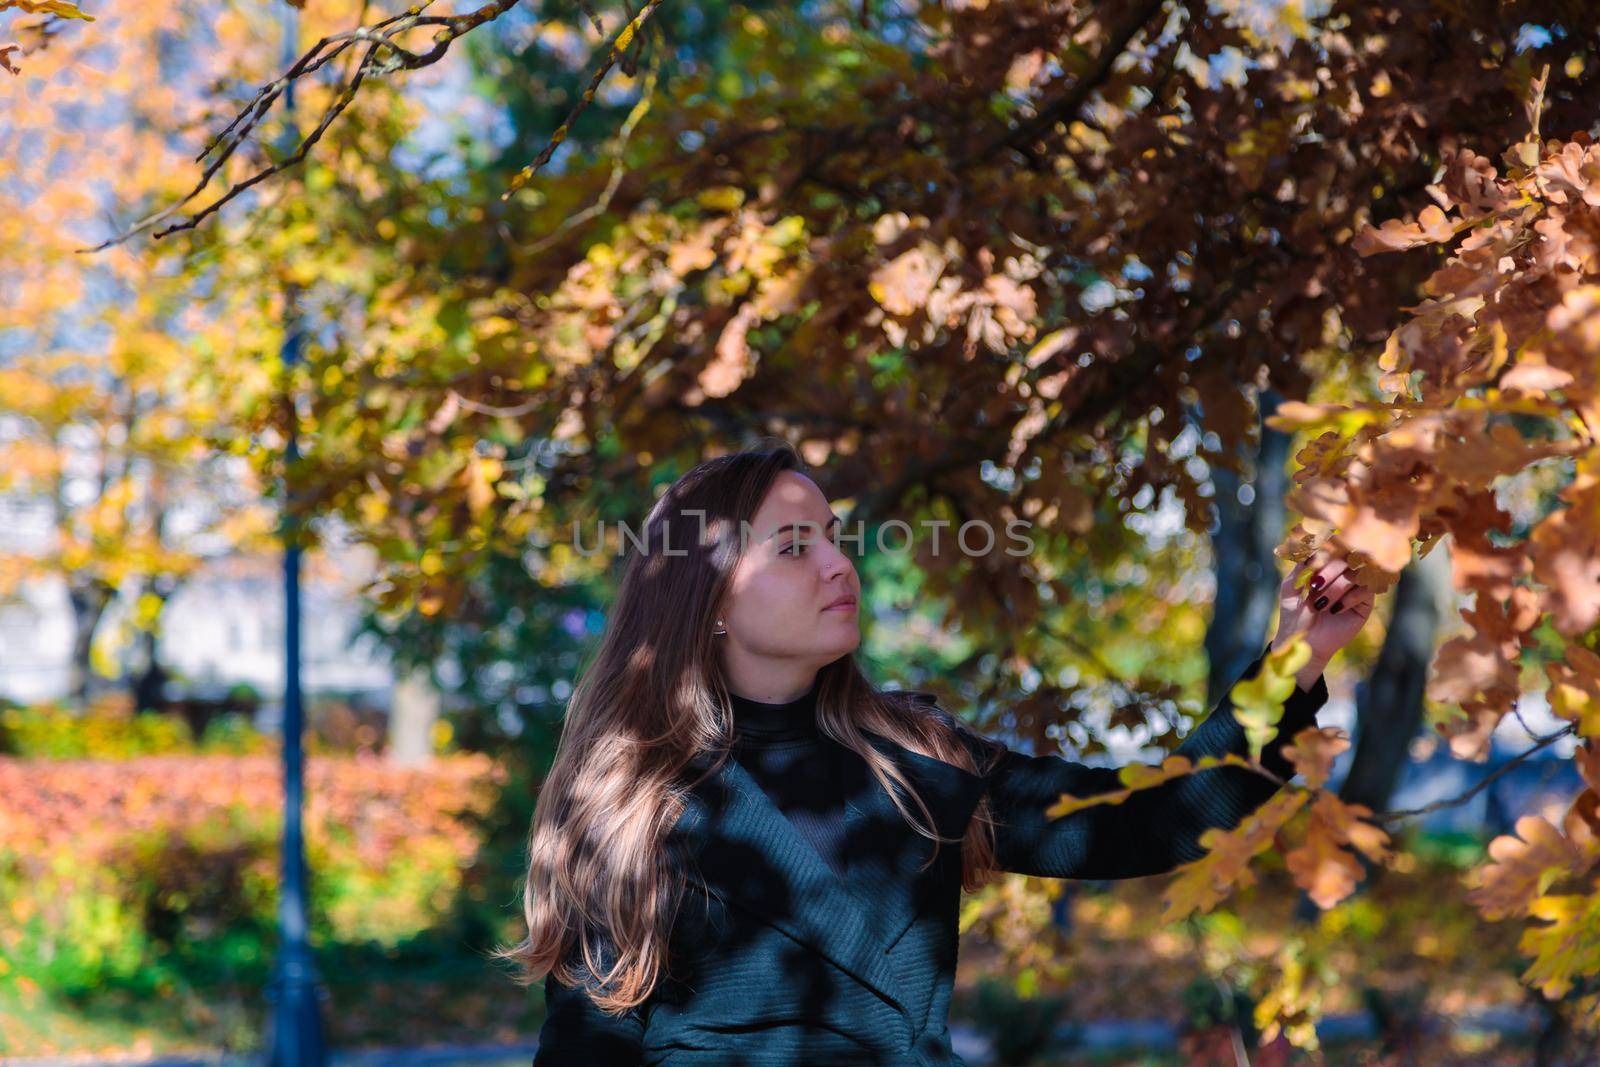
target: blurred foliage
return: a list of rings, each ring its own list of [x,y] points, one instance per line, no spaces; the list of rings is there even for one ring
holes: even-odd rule
[[[198,752],[239,755],[252,755],[270,751],[276,748],[273,739],[256,729],[249,717],[236,713],[229,713],[217,717],[208,724],[197,745]]]
[[[226,996],[231,989],[258,1005],[276,945],[282,786],[275,760],[259,757],[191,756],[134,759],[113,763],[0,762],[0,983],[4,1001],[92,1014],[112,1004]],[[458,902],[471,897],[468,874],[477,859],[480,820],[505,775],[484,755],[458,755],[417,770],[401,770],[369,757],[312,758],[308,765],[306,828],[311,892],[311,941],[323,961],[421,952],[462,961],[470,956],[449,936]],[[49,1052],[58,1047],[10,1044],[4,1040],[0,1053]],[[478,959],[482,984],[495,980],[486,961]],[[333,982],[347,980],[336,967],[322,963]],[[219,1043],[224,1035],[207,1028],[204,1039]],[[0,1033],[15,1032],[8,1018]]]
[[[1184,987],[1182,998],[1184,1009],[1183,1018],[1188,1027],[1199,1030],[1220,1026],[1236,1027],[1246,1036],[1247,1044],[1253,1046],[1258,1036],[1252,1020],[1255,1002],[1246,990],[1223,984],[1208,976],[1198,975]]]
[[[26,758],[61,759],[90,758],[117,758],[196,751],[196,743],[188,724],[180,717],[149,711],[133,712],[129,703],[118,696],[95,699],[82,713],[62,703],[7,707],[0,711],[0,752]]]
[[[1067,996],[1026,997],[1018,994],[1011,982],[987,977],[980,979],[972,998],[972,1022],[992,1044],[996,1063],[1004,1065],[1023,1065],[1032,1063],[1045,1051],[1060,1048],[1055,1035],[1057,1023],[1068,1003]]]
[[[1436,1027],[1479,1011],[1519,1005],[1528,995],[1517,979],[1526,964],[1514,926],[1484,923],[1462,891],[1464,879],[1486,856],[1488,835],[1432,834],[1409,828],[1398,843],[1412,861],[1399,871],[1380,867],[1360,889],[1306,923],[1295,916],[1294,878],[1277,854],[1264,858],[1259,883],[1236,891],[1225,905],[1177,923],[1163,923],[1163,879],[1074,885],[1068,897],[1066,926],[1049,919],[1057,894],[1052,880],[1010,875],[968,898],[957,989],[972,989],[984,975],[1036,975],[1032,984],[1016,996],[1070,996],[1064,1023],[1136,1018],[1188,1023],[1187,1032],[1199,1035],[1231,1021],[1271,1042],[1268,1021],[1284,1030],[1310,1016],[1370,1013],[1386,1032],[1376,1041],[1323,1049],[1327,1063],[1521,1063],[1518,1041],[1489,1035],[1433,1036],[1434,1047],[1386,1061],[1369,1057],[1386,1041],[1402,1045],[1424,1018]],[[1581,1020],[1581,1002],[1552,1002],[1556,1017]],[[1042,955],[1057,955],[1063,965],[1056,971],[1034,965]],[[1151,1057],[1148,1062],[1193,1063]]]
[[[275,949],[279,777],[271,757],[161,756],[97,763],[0,759],[0,1022],[7,1055],[138,1045],[153,1052],[201,1045],[234,1049],[260,1048],[264,981]],[[1330,960],[1338,974],[1363,978],[1321,989],[1323,1011],[1350,1013],[1376,1002],[1402,1021],[1421,1012],[1452,1015],[1517,1001],[1520,964],[1513,928],[1482,925],[1457,889],[1463,872],[1482,859],[1484,841],[1416,837],[1406,840],[1408,855],[1440,857],[1379,878],[1305,926],[1293,918],[1292,880],[1279,863],[1222,908],[1176,925],[1161,925],[1160,879],[1074,887],[1067,899],[1072,935],[1063,937],[1051,920],[1063,883],[1013,876],[971,898],[979,906],[963,942],[953,1015],[1000,1038],[1010,1062],[1024,1063],[1045,1035],[1089,1021],[1134,1017],[1216,1023],[1228,1014],[1195,1005],[1194,976],[1238,992],[1238,1008],[1280,984],[1287,949]],[[538,1030],[538,995],[504,982],[478,950],[513,934],[518,852],[542,763],[537,752],[512,743],[505,761],[471,753],[439,759],[427,770],[399,770],[369,756],[309,760],[307,824],[312,893],[312,941],[330,994],[330,1033],[345,1044],[524,1039]],[[1502,1043],[1481,1037],[1470,1062],[1526,1062],[1497,1056]],[[1327,1063],[1373,1063],[1330,1047]],[[1437,1063],[1462,1046],[1462,1037],[1439,1045]],[[1152,1056],[1120,1062],[1175,1062]]]
[[[61,760],[84,759],[115,760],[155,755],[263,755],[279,751],[279,735],[260,731],[251,716],[237,711],[211,715],[197,737],[186,718],[174,712],[135,711],[124,693],[110,693],[94,699],[81,711],[64,702],[0,707],[0,753],[26,759]],[[315,755],[381,753],[386,745],[386,712],[354,697],[319,693],[306,700],[305,751]],[[435,750],[443,755],[458,748],[448,730],[435,736]]]

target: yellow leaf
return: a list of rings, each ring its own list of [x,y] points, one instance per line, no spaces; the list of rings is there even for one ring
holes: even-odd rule
[[[735,211],[743,204],[745,197],[743,190],[732,186],[718,186],[701,191],[696,197],[697,203],[710,210],[729,212]]]
[[[464,472],[466,484],[468,505],[474,516],[481,516],[492,504],[496,495],[495,483],[501,474],[502,468],[500,461],[491,457],[474,456],[468,464]]]
[[[1570,873],[1580,873],[1592,865],[1596,857],[1586,857],[1552,824],[1541,816],[1525,815],[1515,822],[1514,834],[1497,837],[1487,846],[1491,861],[1471,872],[1468,878],[1469,892],[1466,899],[1488,919],[1495,920],[1528,913],[1550,883],[1549,879]]]
[[[0,5],[0,10],[10,7],[18,8],[25,12],[52,15],[63,18],[91,21],[95,21],[94,17],[82,12],[76,3],[69,0],[4,0]]]
[[[1252,759],[1259,760],[1262,749],[1276,734],[1284,705],[1296,687],[1295,673],[1310,660],[1311,648],[1302,635],[1296,635],[1290,642],[1266,655],[1256,676],[1237,682],[1230,693],[1236,719],[1245,727]]]
[[[144,630],[153,629],[159,619],[165,603],[162,598],[152,593],[147,592],[140,595],[136,600],[131,620],[134,626]]]
[[[1541,897],[1531,903],[1528,913],[1534,918],[1549,922],[1548,926],[1532,926],[1525,931],[1520,941],[1520,949],[1535,958],[1522,977],[1550,998],[1562,998],[1572,989],[1574,979],[1600,973],[1600,896],[1561,895]]]
[[[1310,794],[1298,789],[1281,790],[1231,830],[1214,827],[1202,833],[1198,843],[1208,850],[1207,855],[1181,868],[1163,894],[1164,909],[1160,921],[1165,924],[1208,909],[1219,902],[1235,887],[1245,887],[1254,883],[1255,877],[1249,866],[1250,860],[1273,845],[1278,831],[1306,802]]]

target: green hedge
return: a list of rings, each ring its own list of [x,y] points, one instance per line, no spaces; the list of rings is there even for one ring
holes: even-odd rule
[[[211,721],[198,741],[186,721],[177,715],[152,711],[130,713],[112,706],[98,705],[81,712],[58,704],[8,706],[0,710],[0,753],[31,759],[128,758],[150,755],[197,753],[251,754],[269,751],[275,742],[255,729],[249,717],[239,713],[224,714]]]

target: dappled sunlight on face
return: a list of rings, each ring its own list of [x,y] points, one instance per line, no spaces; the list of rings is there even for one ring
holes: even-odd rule
[[[859,616],[860,581],[850,554],[851,542],[832,543],[839,524],[820,488],[809,478],[791,470],[780,473],[748,527],[746,548],[731,579],[722,614],[730,640],[748,654],[817,660],[818,667],[854,650],[860,641]],[[857,605],[830,608],[830,604],[845,595],[856,598]]]

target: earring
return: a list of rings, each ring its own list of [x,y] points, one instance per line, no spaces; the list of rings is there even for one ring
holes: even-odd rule
[[[714,635],[725,635],[727,631],[725,628],[713,630]],[[716,619],[716,627],[723,627],[723,619]]]

